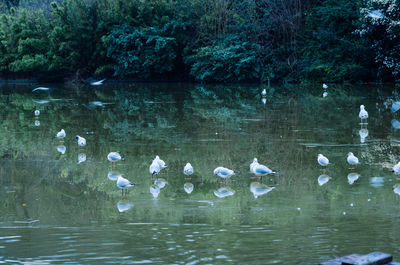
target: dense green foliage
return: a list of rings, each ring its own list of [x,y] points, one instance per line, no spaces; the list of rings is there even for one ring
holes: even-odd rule
[[[369,0],[366,4],[365,8],[361,9],[360,25],[360,29],[357,31],[361,37],[367,39],[370,47],[374,50],[374,57],[375,61],[378,66],[378,79],[383,79],[389,72],[398,82],[400,79],[400,5],[399,1],[387,1]]]
[[[107,55],[115,60],[115,74],[120,76],[131,75],[141,76],[142,77],[147,78],[154,74],[161,74],[172,71],[176,54],[174,47],[176,46],[176,42],[175,38],[167,37],[162,36],[163,32],[157,28],[149,27],[142,31],[124,25],[123,27],[112,31],[108,39],[108,46],[109,46]]]
[[[399,23],[400,6],[395,0],[339,1],[295,0],[276,1],[266,0],[193,0],[179,1],[157,0],[150,1],[96,0],[59,0],[52,2],[48,0],[8,0],[0,3],[0,71],[6,77],[12,73],[27,73],[31,76],[48,79],[66,78],[79,79],[95,75],[118,78],[147,79],[167,79],[194,80],[202,82],[240,82],[244,81],[263,82],[270,80],[280,82],[298,82],[305,79],[320,81],[387,81],[399,79],[400,68]]]
[[[356,23],[359,16],[360,1],[334,0],[328,0],[317,6],[310,9],[306,21],[306,28],[303,41],[303,53],[302,70],[304,75],[309,78],[318,78],[323,79],[327,77],[334,81],[367,79],[368,71],[367,65],[371,65],[373,62],[372,58],[364,57],[366,53],[370,52],[361,39],[353,33],[357,27]]]

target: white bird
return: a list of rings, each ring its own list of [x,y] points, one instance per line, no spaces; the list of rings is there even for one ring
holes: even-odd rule
[[[395,174],[400,174],[400,162],[397,163],[397,164],[393,166],[393,168],[392,172],[397,173]]]
[[[327,183],[332,178],[325,174],[322,175],[321,174],[318,178],[318,182],[319,186],[321,186]]]
[[[317,160],[320,165],[324,167],[324,166],[328,166],[326,165],[333,163],[331,162],[330,162],[328,158],[321,154],[318,154],[318,156]]]
[[[77,135],[75,138],[77,139],[77,142],[79,146],[85,146],[86,144],[86,139]]]
[[[328,87],[328,85],[324,83],[323,83],[322,87],[325,89],[329,88]]]
[[[56,137],[61,139],[65,138],[66,134],[64,129],[61,129],[61,131],[57,132]]]
[[[105,106],[111,104],[115,104],[113,103],[109,103],[98,101],[92,101],[88,103],[90,104],[88,105],[95,107],[100,107],[104,108]]]
[[[191,183],[185,183],[184,185],[184,189],[187,194],[193,193],[192,192],[194,189],[194,185]]]
[[[77,163],[79,164],[86,161],[86,154],[82,153],[78,155]]]
[[[265,88],[264,88],[261,93],[262,97],[266,97],[267,93]]]
[[[259,177],[264,175],[277,173],[277,171],[274,171],[270,169],[266,166],[258,163],[254,164],[254,159],[253,162],[250,166],[251,170],[252,168],[251,172],[255,174],[255,175]]]
[[[229,178],[233,175],[235,175],[235,172],[234,171],[227,168],[222,167],[218,167],[214,170],[213,174],[225,179],[228,178]]]
[[[98,85],[102,85],[103,83],[106,79],[101,79],[103,80],[95,81],[90,82],[90,85],[94,85],[94,86]]]
[[[33,88],[32,92],[39,91],[47,91],[50,89],[46,87],[38,87],[34,89]]]
[[[39,110],[35,110],[34,113],[35,116],[39,116],[40,115],[40,111]]]
[[[122,157],[118,152],[111,152],[107,155],[107,159],[111,162],[112,162],[112,166],[113,166],[115,162],[115,166],[116,165],[118,161],[126,159],[124,158],[126,157]]]
[[[399,128],[400,130],[400,122],[398,120],[394,119],[391,121],[391,124],[393,128],[398,130]]]
[[[400,195],[400,184],[396,184],[393,186],[393,190],[395,194]]]
[[[127,203],[121,201],[120,200],[117,204],[118,211],[121,213],[127,211],[133,207],[133,204]]]
[[[258,161],[258,159],[256,158],[254,158],[252,163],[250,165],[250,172],[253,173],[253,168],[254,166],[259,164]]]
[[[194,172],[192,165],[189,163],[187,163],[184,168],[183,173],[186,175],[192,175]]]
[[[360,105],[360,108],[359,117],[362,121],[363,120],[368,118],[368,113],[365,109],[365,106],[364,105]]]
[[[128,188],[136,185],[135,183],[131,183],[130,181],[126,179],[121,176],[119,176],[116,183],[117,187],[121,189],[123,194],[125,189],[126,190]]]
[[[392,103],[391,112],[393,112],[393,113],[398,111],[400,108],[400,101],[396,101]]]
[[[350,166],[356,165],[359,164],[359,159],[351,152],[349,152],[347,157],[347,161]]]
[[[386,16],[379,10],[372,10],[368,13],[367,17],[368,16],[372,18],[377,19],[383,18]]]
[[[158,162],[153,160],[152,164],[150,165],[149,170],[150,174],[155,175],[159,173],[161,169],[159,164],[157,163]]]
[[[155,161],[159,164],[160,168],[161,169],[165,168],[169,165],[165,165],[167,164],[162,160],[160,159],[158,155],[156,156],[155,157],[153,161]]]
[[[63,145],[61,145],[57,147],[57,151],[61,153],[61,154],[65,154],[66,150],[66,147]]]
[[[355,173],[349,173],[347,177],[348,179],[348,183],[351,185],[356,181],[359,179],[360,175],[361,174]]]
[[[223,198],[234,195],[235,193],[235,191],[228,187],[222,187],[218,189],[219,190],[214,191],[214,195],[218,197],[219,198]]]
[[[253,194],[255,198],[259,198],[257,197],[264,195],[268,193],[274,189],[276,188],[274,187],[270,187],[264,184],[257,182],[252,182],[250,185],[250,190]]]
[[[324,91],[326,92],[323,92],[323,96],[322,94],[323,98],[324,98],[328,96],[328,92]]]

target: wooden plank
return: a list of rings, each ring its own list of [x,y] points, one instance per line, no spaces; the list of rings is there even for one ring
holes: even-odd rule
[[[321,263],[318,265],[342,265],[343,262],[350,262],[354,260],[363,256],[364,255],[358,254],[352,254],[350,255],[338,258]]]
[[[383,265],[388,263],[392,261],[393,259],[392,255],[380,252],[373,252],[366,255],[359,257],[354,260],[342,262],[342,265]]]

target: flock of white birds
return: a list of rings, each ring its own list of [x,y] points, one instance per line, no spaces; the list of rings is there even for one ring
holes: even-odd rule
[[[276,173],[279,171],[272,170],[266,166],[259,163],[257,158],[254,158],[252,163],[250,165],[250,172],[255,175],[260,182],[262,176]],[[167,164],[157,155],[153,160],[149,167],[149,173],[153,176],[158,175],[162,169],[166,168]],[[223,179],[227,179],[239,172],[221,166],[214,169],[213,174]],[[121,189],[123,195],[127,188],[137,185],[131,182],[120,174],[115,176],[115,178],[117,187]],[[117,162],[126,159],[117,152],[111,152],[107,155],[107,159],[112,163],[112,167],[117,164]],[[350,167],[350,169],[358,165],[360,161],[351,151],[347,155],[347,161]],[[318,154],[317,161],[320,166],[324,169],[330,164],[332,163],[327,157],[322,154]],[[361,124],[367,124],[368,114],[363,104],[360,107],[359,117],[361,120]],[[192,175],[194,172],[193,166],[188,162],[183,169],[183,173],[188,176]],[[86,146],[86,139],[78,135],[75,136],[78,146]],[[326,175],[321,175],[318,180],[318,182],[324,184],[329,181],[330,178]],[[61,129],[56,135],[57,138],[62,139],[66,138],[66,133],[64,129]],[[224,194],[220,195],[223,197],[225,193],[230,193],[234,192],[227,188],[223,188],[215,192]],[[350,173],[348,177],[350,182],[354,182],[358,177],[356,173]],[[323,94],[323,98],[328,96],[327,88],[329,86],[324,83],[322,86],[324,90]],[[393,167],[393,172],[400,174],[400,162]],[[193,184],[189,183],[185,183],[185,189],[191,192],[193,189]],[[105,79],[99,81],[91,82],[90,85],[102,85]],[[261,95],[264,100],[267,95],[267,91],[263,88]],[[43,87],[39,87],[32,90],[35,91],[39,90],[46,91],[50,89]],[[263,185],[263,190],[268,192],[274,188]],[[40,110],[35,110],[34,114],[37,118],[40,114]],[[80,157],[78,163],[86,160],[86,156],[82,155],[85,157]],[[257,183],[253,184],[253,189],[257,189]],[[165,182],[159,184],[159,186],[165,186]],[[355,176],[350,176],[352,174]],[[186,187],[191,185],[191,187]],[[218,197],[221,197],[217,194]]]

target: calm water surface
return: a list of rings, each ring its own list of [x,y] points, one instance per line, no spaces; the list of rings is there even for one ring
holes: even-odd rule
[[[391,112],[392,101],[400,99],[397,90],[378,87],[330,87],[328,97],[322,99],[322,91],[319,87],[302,90],[294,87],[268,94],[265,105],[260,98],[260,86],[211,86],[180,84],[123,84],[94,87],[36,84],[32,85],[3,85],[1,89],[0,166],[0,263],[12,264],[315,264],[338,256],[375,251],[389,252],[400,260],[400,198],[393,186],[400,181],[390,170],[400,159],[400,114]],[[255,156],[261,163],[280,171],[276,176],[263,177],[261,186],[249,171],[249,165]],[[147,169],[155,155],[159,155],[169,166],[154,180]],[[124,197],[112,178],[120,173],[136,184]],[[224,182],[212,174],[216,166],[225,166],[241,173]],[[118,151],[128,158],[113,168],[106,157],[110,151]],[[329,166],[327,172],[322,172],[315,159],[320,152],[336,163]],[[351,150],[363,163],[354,170],[349,170],[345,157]],[[364,104],[370,115],[367,125],[361,125],[358,116],[359,104]],[[183,167],[188,161],[193,165],[195,173],[190,177],[183,175]],[[77,147],[75,134],[87,138],[87,147]],[[63,127],[68,136],[62,142],[54,136]],[[49,86],[49,91],[30,91],[37,86]],[[265,194],[260,194],[266,186],[276,188]],[[40,109],[40,114],[36,119],[33,112]]]

